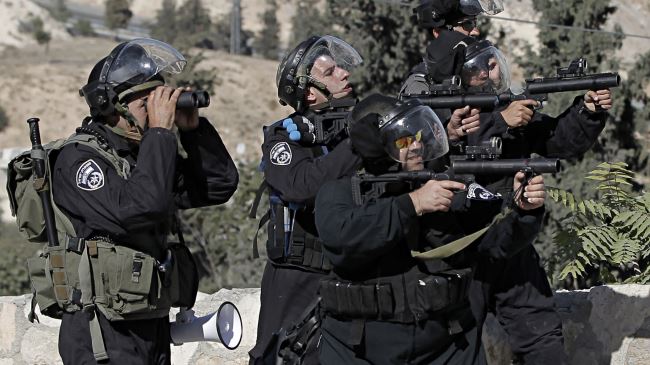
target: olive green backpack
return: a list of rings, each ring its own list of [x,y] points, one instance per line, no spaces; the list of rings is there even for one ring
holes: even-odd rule
[[[28,241],[45,244],[39,256],[27,260],[27,266],[33,294],[29,321],[39,320],[35,314],[35,307],[37,303],[42,314],[55,318],[61,318],[64,312],[98,309],[111,321],[153,318],[167,317],[170,306],[193,307],[198,289],[198,274],[195,263],[189,250],[184,244],[168,244],[168,262],[162,264],[150,255],[104,240],[86,240],[78,238],[71,222],[61,211],[52,199],[51,169],[60,150],[69,144],[79,144],[91,148],[112,165],[120,176],[125,179],[129,177],[130,169],[128,162],[93,135],[78,133],[68,138],[54,141],[44,146],[44,152],[26,151],[9,161],[7,173],[7,189],[12,213],[20,230]],[[56,247],[48,245],[43,212],[39,191],[48,191],[54,212],[59,243]],[[96,315],[90,324],[94,355],[98,361],[108,358]],[[35,158],[46,160],[46,179],[33,179],[32,168]]]
[[[80,144],[92,148],[113,165],[122,177],[129,177],[129,164],[105,145],[101,145],[97,137],[89,134],[74,134],[68,138],[56,140],[44,146],[45,156],[37,156],[38,152],[26,151],[12,159],[8,164],[7,175],[7,189],[11,210],[20,231],[29,242],[45,243],[42,254],[26,261],[33,292],[32,308],[37,302],[42,313],[55,318],[60,318],[63,311],[73,312],[82,308],[73,303],[74,289],[79,287],[79,279],[78,270],[80,254],[66,254],[66,248],[80,244],[71,222],[60,210],[51,198],[51,167],[61,149],[70,144]],[[59,246],[48,246],[42,205],[38,191],[44,188],[50,193],[58,236]],[[47,171],[46,180],[33,179],[32,165],[36,158],[45,158]],[[35,318],[33,310],[29,318],[32,322]]]

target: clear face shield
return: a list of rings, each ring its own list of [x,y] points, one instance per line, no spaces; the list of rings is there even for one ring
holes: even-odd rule
[[[337,93],[349,86],[347,80],[348,75],[357,67],[362,64],[363,60],[357,51],[350,45],[346,42],[336,37],[327,35],[322,37],[311,46],[303,58],[298,68],[298,74],[307,76],[310,82],[322,89],[326,88],[332,93]]]
[[[461,70],[461,76],[462,84],[467,91],[480,92],[488,92],[503,93],[510,89],[510,72],[508,64],[504,55],[495,47],[491,45],[472,53],[468,47],[468,57]],[[484,41],[477,44],[480,46]]]
[[[504,10],[503,0],[460,0],[460,9],[462,13],[467,15],[474,16],[484,13],[488,15],[496,15]]]
[[[133,40],[127,43],[119,52],[115,58],[108,72],[107,83],[114,85],[119,85],[127,82],[133,85],[142,84],[158,74],[176,74],[181,73],[187,62],[181,53],[168,44],[157,40],[143,38]]]
[[[399,114],[394,118],[387,121],[380,121],[379,130],[383,145],[390,158],[398,162],[408,164],[418,164],[438,158],[447,153],[449,149],[447,136],[443,126],[436,114],[428,107],[421,105],[410,108],[405,112]]]

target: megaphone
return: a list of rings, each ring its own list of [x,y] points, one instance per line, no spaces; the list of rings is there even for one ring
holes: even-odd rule
[[[242,338],[242,323],[241,316],[236,306],[230,302],[222,303],[217,312],[201,317],[194,316],[194,311],[182,308],[176,317],[176,321],[171,323],[170,329],[172,342],[175,345],[180,345],[187,342],[208,341],[214,341],[222,343],[227,349],[232,350],[237,348],[241,342]]]

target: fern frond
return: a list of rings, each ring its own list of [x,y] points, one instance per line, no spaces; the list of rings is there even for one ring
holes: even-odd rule
[[[572,260],[564,267],[559,275],[559,280],[563,280],[570,275],[575,279],[577,279],[585,275],[586,271],[584,266],[579,259]]]
[[[637,261],[640,252],[641,246],[639,241],[631,239],[627,237],[623,237],[613,243],[612,248],[612,259],[613,263],[618,264],[625,264]]]

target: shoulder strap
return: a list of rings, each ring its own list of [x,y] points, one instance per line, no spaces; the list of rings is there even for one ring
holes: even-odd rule
[[[412,251],[411,255],[415,258],[423,261],[437,259],[441,259],[449,257],[463,250],[483,235],[487,230],[500,221],[511,212],[511,209],[505,209],[504,211],[497,215],[489,225],[480,230],[444,245],[425,252]]]
[[[115,150],[105,145],[100,143],[97,137],[93,135],[82,133],[77,133],[64,140],[62,144],[59,148],[62,148],[70,144],[80,144],[88,147],[96,151],[114,167],[119,175],[124,178],[128,178],[130,175],[130,165],[125,159],[119,156]]]

